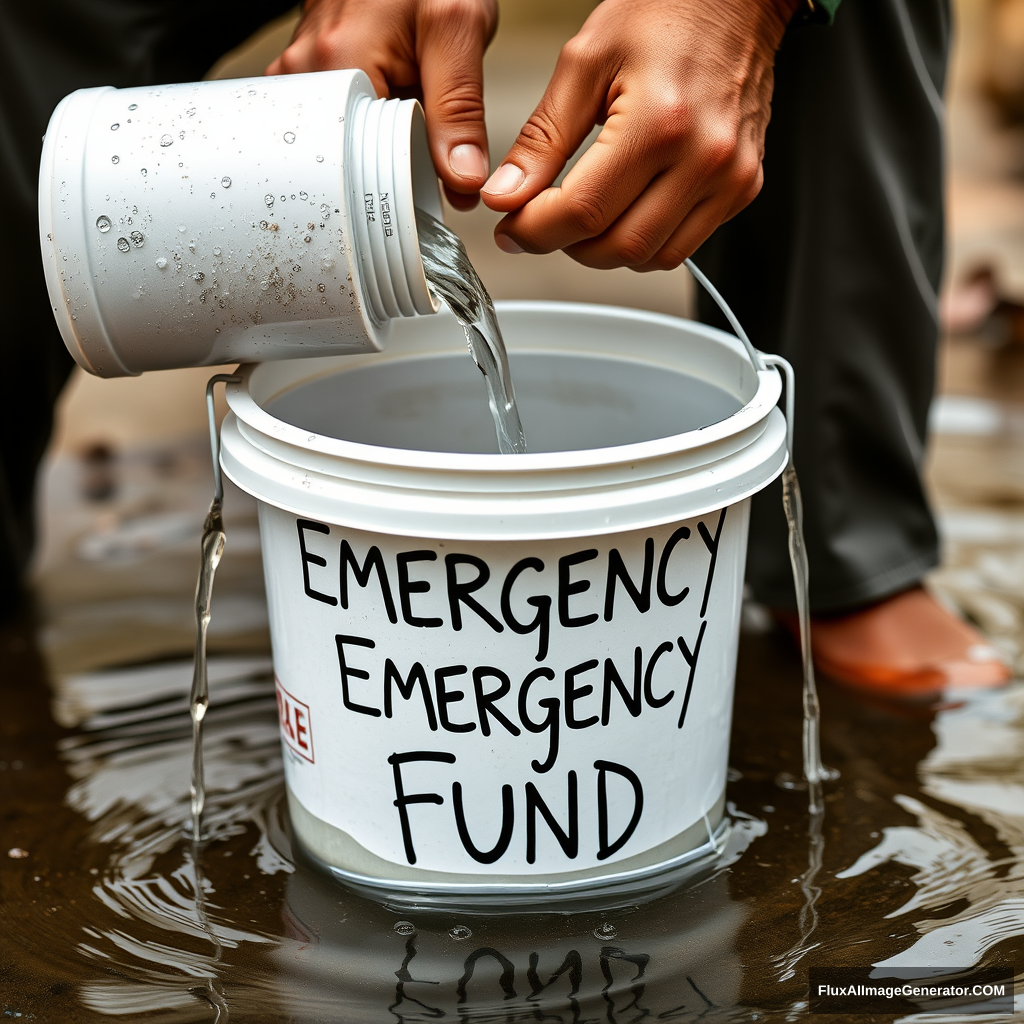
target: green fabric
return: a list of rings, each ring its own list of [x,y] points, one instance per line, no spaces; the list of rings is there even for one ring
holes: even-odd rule
[[[812,16],[815,20],[819,20],[831,24],[841,0],[812,0],[814,11]]]

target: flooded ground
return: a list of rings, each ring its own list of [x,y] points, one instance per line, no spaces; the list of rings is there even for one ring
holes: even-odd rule
[[[51,462],[47,479],[47,538],[39,568],[40,622],[11,624],[0,633],[3,751],[0,763],[2,967],[0,1001],[6,1016],[47,1021],[154,1020],[337,1021],[484,1021],[795,1020],[806,1011],[808,968],[985,965],[1018,955],[1024,923],[1024,683],[983,694],[950,694],[939,707],[890,706],[822,685],[823,753],[843,777],[828,786],[821,837],[809,836],[805,793],[778,787],[779,773],[800,774],[800,665],[794,645],[749,607],[741,644],[728,797],[736,828],[723,866],[699,883],[638,906],[595,907],[569,915],[476,916],[465,913],[416,913],[383,907],[341,888],[296,857],[289,840],[252,502],[235,490],[226,497],[228,544],[218,580],[211,642],[211,709],[207,719],[208,824],[214,838],[198,850],[184,837],[189,817],[191,592],[210,478],[201,439],[124,451],[106,467],[105,487],[96,486],[96,464],[69,456]],[[951,544],[936,586],[983,621],[1010,656],[1020,657],[1023,605],[1024,515],[1013,488],[1024,480],[1013,424],[1024,407],[974,394],[939,402],[933,474]],[[981,382],[994,354],[976,348],[949,352]]]
[[[43,485],[43,541],[36,569],[37,613],[0,628],[0,1005],[3,1018],[63,1022],[133,1021],[482,1022],[794,1021],[807,1012],[807,972],[870,965],[880,976],[899,968],[1017,963],[1017,1015],[1024,1005],[1024,681],[987,693],[951,693],[937,706],[888,705],[822,682],[823,755],[842,777],[827,786],[821,834],[808,830],[805,793],[778,786],[779,774],[801,772],[801,684],[798,652],[757,607],[747,607],[741,639],[728,797],[735,826],[727,856],[700,883],[637,906],[594,907],[569,915],[482,916],[390,910],[341,888],[295,856],[287,826],[254,503],[232,488],[226,499],[227,548],[218,576],[210,638],[212,704],[206,723],[209,843],[198,849],[185,837],[189,808],[192,605],[200,530],[212,490],[202,415],[204,372],[77,385]],[[944,565],[930,581],[935,591],[975,619],[1024,675],[1024,349],[1014,339],[1013,303],[978,335],[946,342],[929,475],[945,537]],[[979,144],[965,91],[953,103],[954,155],[954,271],[992,253],[1008,289],[1024,278],[1024,232],[1005,211],[1023,209],[1013,139]],[[595,275],[555,256],[533,262],[494,251],[486,213],[458,223],[494,295],[608,301],[684,313],[690,292],[684,275]],[[531,107],[559,46],[551,34],[498,45],[489,65],[494,147],[499,150]],[[987,1019],[914,1016],[917,1023]]]

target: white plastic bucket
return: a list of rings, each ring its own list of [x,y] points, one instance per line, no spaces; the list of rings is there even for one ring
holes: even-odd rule
[[[738,339],[703,325],[635,310],[557,303],[499,303],[530,455],[497,456],[482,381],[466,353],[461,332],[447,315],[398,322],[385,354],[249,365],[226,391],[231,412],[223,427],[222,466],[231,479],[258,498],[290,810],[295,833],[306,851],[348,882],[401,894],[471,894],[511,901],[645,885],[712,852],[721,838],[734,674],[750,497],[781,472],[787,460],[786,423],[777,407],[782,382],[774,369],[755,369]]]
[[[437,180],[429,152],[422,110],[415,100],[377,100],[368,77],[358,70],[119,89],[109,87],[80,90],[63,99],[52,115],[44,140],[39,179],[40,238],[50,303],[68,349],[84,369],[107,378],[176,367],[377,350],[383,345],[390,319],[436,311],[420,260],[415,207],[441,217]]]

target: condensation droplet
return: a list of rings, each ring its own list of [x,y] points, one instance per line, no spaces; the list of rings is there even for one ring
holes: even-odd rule
[[[187,229],[185,224],[180,224],[178,227],[178,232],[181,233],[185,233]]]
[[[216,199],[216,194],[215,192],[211,192],[210,197],[212,199]]]
[[[334,262],[333,258],[329,257],[324,257],[321,265],[324,270],[331,270],[334,266]]]
[[[141,168],[141,172],[140,172],[143,177],[147,176],[148,172],[146,168]]]
[[[138,109],[138,104],[134,103],[133,103],[129,105],[128,110],[131,111]]]
[[[449,931],[449,937],[457,941],[465,940],[471,938],[473,933],[469,927],[464,925],[454,925]]]
[[[264,196],[264,202],[267,207],[272,207],[274,204],[274,196],[269,193]]]
[[[96,219],[96,228],[102,233],[108,233],[111,227],[111,221],[106,215],[102,215]]]
[[[202,271],[198,271],[193,274],[193,280],[200,284],[205,279],[205,275]]]
[[[111,158],[111,160],[112,164],[116,164],[115,165],[119,163],[119,156],[114,154]]]
[[[316,162],[320,163],[324,162],[324,156],[319,154],[315,156]]]
[[[116,244],[119,251],[126,254],[130,249],[130,244],[127,238],[123,237],[119,237]]]
[[[269,288],[269,282],[266,280],[262,280],[260,283],[260,287],[262,291],[267,291]]]
[[[220,246],[214,248],[212,251],[214,256],[218,257],[222,255],[222,250]]]
[[[220,182],[223,188],[229,188],[232,183],[232,179],[228,176],[223,176]]]
[[[300,191],[298,194],[300,200],[305,201],[308,199],[308,193],[304,191]]]
[[[325,221],[329,219],[330,215],[330,207],[325,203],[321,205],[320,211],[322,217]]]
[[[616,927],[609,923],[604,923],[593,930],[594,937],[600,940],[610,940],[616,938],[618,933]]]
[[[304,237],[304,242],[309,243],[312,241],[311,235],[307,234]]]
[[[414,925],[409,921],[397,921],[393,927],[394,932],[402,936],[408,936],[414,934],[416,930]]]
[[[268,226],[268,222],[265,220],[261,220],[259,223],[260,228],[264,230],[266,230]]]
[[[174,140],[170,134],[164,134],[160,139],[160,146],[166,148],[172,145]]]
[[[161,256],[156,259],[155,264],[157,268],[163,270],[168,266],[168,262],[166,258]]]
[[[188,247],[191,252],[195,254],[196,248],[196,239],[191,239],[188,243]]]
[[[283,137],[284,143],[291,144],[295,142],[296,137],[294,132],[289,131],[284,133]]]
[[[317,290],[322,293],[325,292],[326,288],[325,284],[320,282],[317,286]]]
[[[254,89],[249,89],[248,91],[248,95],[251,96],[256,96],[258,92]]]
[[[143,247],[145,239],[143,233],[137,230],[130,233],[129,237],[132,244],[135,248],[139,248]]]
[[[119,123],[115,123],[110,126],[110,131],[115,131],[119,129],[120,125]]]
[[[285,201],[287,200],[287,196],[285,195],[281,195],[281,201]]]

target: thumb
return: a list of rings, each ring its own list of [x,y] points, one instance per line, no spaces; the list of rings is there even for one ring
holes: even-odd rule
[[[488,173],[489,163],[483,100],[483,53],[495,29],[495,19],[489,17],[485,5],[476,4],[458,12],[459,5],[449,5],[449,12],[424,19],[417,34],[421,82],[428,133],[435,166],[449,193],[476,196]]]
[[[551,185],[598,121],[606,99],[608,84],[598,62],[584,54],[578,54],[571,41],[562,51],[551,80],[538,106],[522,128],[517,139],[494,173],[480,191],[486,205],[495,211],[508,212],[518,209]]]

